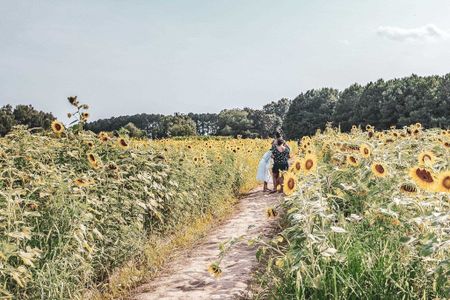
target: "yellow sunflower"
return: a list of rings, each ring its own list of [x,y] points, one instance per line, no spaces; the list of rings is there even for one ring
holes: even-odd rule
[[[266,209],[266,214],[268,218],[276,217],[278,214],[276,210],[273,208],[271,207]]]
[[[355,166],[355,167],[359,165],[359,163],[358,159],[354,156],[352,155],[348,155],[346,158],[347,164],[352,165],[350,166]]]
[[[52,120],[51,127],[52,131],[57,134],[60,134],[64,132],[64,125],[60,122],[56,120],[54,120],[53,122]]]
[[[386,166],[381,163],[377,162],[376,162],[371,165],[371,169],[373,174],[378,177],[384,177],[388,174]]]
[[[213,263],[208,266],[208,272],[213,276],[216,278],[220,277],[222,275],[222,271],[218,263]]]
[[[82,120],[86,121],[89,117],[90,116],[88,112],[83,112],[81,115]]]
[[[130,146],[129,145],[128,141],[123,138],[119,138],[117,142],[120,148],[121,147],[122,149],[126,149]]]
[[[436,191],[439,192],[443,192],[450,193],[450,171],[446,171],[439,173],[437,177]]]
[[[299,173],[302,169],[302,161],[299,159],[295,161],[293,165],[294,174],[295,173]]]
[[[409,172],[409,176],[413,179],[416,184],[423,189],[429,191],[433,191],[435,187],[436,181],[435,176],[428,170],[419,166],[418,166],[411,168]]]
[[[306,155],[302,162],[301,168],[307,173],[314,171],[317,167],[317,159],[316,155],[312,154],[307,154],[309,155]]]
[[[434,154],[433,153],[429,151],[424,151],[426,152],[421,152],[418,156],[418,161],[419,165],[432,164],[434,163],[436,159]]]
[[[371,151],[370,147],[366,144],[362,144],[361,146],[360,144],[359,150],[361,154],[364,158],[366,158],[370,157],[371,153]]]
[[[92,182],[89,180],[82,178],[77,178],[74,180],[74,184],[80,187],[84,187],[89,186]]]
[[[294,174],[290,172],[288,172],[288,173],[284,175],[283,184],[283,190],[285,194],[289,196],[289,195],[293,194],[297,187],[297,180]]]
[[[109,140],[109,137],[108,133],[102,131],[102,133],[101,131],[98,135],[98,137],[101,141],[105,142]]]
[[[88,153],[87,156],[88,161],[92,168],[97,169],[99,166],[99,161],[96,156],[92,153]]]
[[[413,194],[417,192],[417,189],[415,185],[408,183],[404,183],[400,185],[400,190],[404,193],[409,194]]]

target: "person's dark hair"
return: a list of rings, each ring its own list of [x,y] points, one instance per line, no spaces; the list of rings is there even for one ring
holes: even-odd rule
[[[282,138],[278,138],[277,141],[277,145],[280,146],[284,144],[285,142]]]
[[[278,131],[275,132],[275,137],[276,139],[280,139],[281,137],[281,133]]]

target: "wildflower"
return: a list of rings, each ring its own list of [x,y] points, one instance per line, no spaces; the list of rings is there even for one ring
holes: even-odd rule
[[[411,168],[409,174],[410,176],[418,186],[425,190],[429,191],[433,191],[436,182],[434,177],[432,173],[428,170],[424,168],[416,166],[416,167]]]
[[[99,133],[98,136],[99,139],[104,142],[108,141],[109,139],[108,133],[102,131],[102,132]]]
[[[366,158],[370,157],[371,153],[371,151],[368,145],[364,144],[363,143],[360,147],[360,152],[363,157]]]
[[[346,159],[348,164],[352,166],[358,166],[359,164],[358,160],[352,155],[348,155]]]
[[[374,175],[378,177],[385,177],[387,174],[387,168],[381,163],[373,163],[371,166],[371,170]]]
[[[283,186],[283,190],[286,195],[291,195],[295,191],[297,186],[297,182],[295,176],[295,175],[290,172],[288,172],[284,177]]]
[[[213,276],[216,278],[220,277],[222,275],[222,271],[218,263],[213,263],[208,266],[208,272]]]
[[[436,191],[439,192],[443,192],[450,193],[450,171],[444,171],[438,175],[436,187]]]
[[[99,166],[99,162],[96,157],[93,153],[88,153],[87,156],[88,161],[92,168],[97,169]]]
[[[129,146],[128,142],[123,138],[119,138],[118,141],[118,145],[123,149],[127,149]]]
[[[302,169],[306,172],[308,173],[314,171],[317,167],[317,158],[316,156],[312,154],[307,154],[303,160],[303,162]]]
[[[88,116],[90,116],[88,112],[83,112],[81,115],[81,119],[85,121],[90,117]]]
[[[433,153],[429,151],[424,151],[426,152],[421,152],[418,156],[418,161],[419,165],[432,164],[435,162],[435,157]]]
[[[60,133],[64,132],[64,127],[62,123],[56,120],[55,120],[53,121],[52,121],[51,125],[51,129],[52,129],[54,133],[58,134],[62,134]]]
[[[74,184],[80,187],[85,187],[90,185],[91,183],[92,182],[88,180],[83,178],[77,178],[73,181],[74,183]]]
[[[402,185],[401,183],[400,190],[403,192],[407,194],[413,194],[417,192],[417,188],[412,184],[408,183],[403,183]]]
[[[78,106],[79,103],[77,99],[77,96],[70,96],[67,98],[70,104],[74,106]]]
[[[276,217],[278,215],[277,211],[273,208],[267,208],[266,210],[266,214],[268,218]]]

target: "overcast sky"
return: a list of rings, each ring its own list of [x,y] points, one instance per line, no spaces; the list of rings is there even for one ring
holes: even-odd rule
[[[344,88],[354,82],[364,83],[381,78],[387,79],[406,76],[415,73],[421,75],[450,73],[450,0],[338,0],[277,1],[269,0],[196,0],[90,1],[0,0],[0,104],[31,104],[41,110],[49,111],[61,118],[70,110],[65,97],[78,94],[80,100],[91,105],[93,119],[134,113],[217,112],[224,108],[242,107],[246,106],[256,108],[283,97],[293,98],[302,92],[312,88],[327,87]]]

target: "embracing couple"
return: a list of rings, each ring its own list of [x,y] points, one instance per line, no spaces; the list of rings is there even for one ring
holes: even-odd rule
[[[276,132],[275,137],[272,143],[271,148],[268,152],[265,153],[259,163],[257,174],[257,180],[264,182],[264,187],[263,191],[266,192],[276,193],[279,185],[280,187],[280,193],[283,193],[283,178],[280,172],[289,170],[289,160],[290,148],[281,136],[280,132]],[[273,190],[268,189],[268,183],[272,177],[273,183]],[[272,165],[272,168],[269,167]]]

